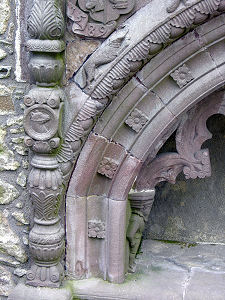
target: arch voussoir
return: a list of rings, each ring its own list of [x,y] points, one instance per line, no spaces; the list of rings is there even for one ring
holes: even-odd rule
[[[128,67],[126,63],[145,60],[149,54],[148,40],[138,37],[135,45],[129,45],[121,50],[115,60],[96,69],[91,81],[85,82],[84,91],[90,95],[88,108],[84,104],[82,114],[75,121],[78,128],[84,120],[84,111],[88,112],[85,118],[93,120],[90,128],[94,130],[89,136],[81,152],[69,185],[67,207],[68,214],[67,221],[73,223],[67,225],[69,229],[67,233],[68,245],[67,260],[71,261],[69,273],[73,276],[80,278],[92,276],[98,276],[116,283],[122,282],[126,271],[128,242],[126,238],[126,232],[128,228],[129,212],[127,205],[128,194],[143,163],[146,159],[153,160],[159,149],[178,126],[185,112],[216,90],[223,86],[225,82],[224,69],[225,62],[224,53],[225,48],[223,31],[225,27],[224,16],[219,14],[220,1],[212,2],[211,13],[213,8],[217,15],[206,23],[198,27],[157,54],[138,72],[139,64],[137,69]],[[154,186],[149,186],[150,190],[141,196],[136,194],[131,196],[131,207],[138,215],[138,198],[144,200],[143,209],[149,212],[154,199]],[[166,46],[171,40],[171,24],[189,9],[197,11],[202,3],[204,12],[204,1],[196,1],[193,7],[184,8],[170,17],[163,12],[165,19],[164,25],[168,27],[168,40],[164,41]],[[82,240],[77,248],[71,244],[79,240],[79,222],[82,222]],[[190,23],[188,29],[197,24],[197,13],[195,17]],[[152,33],[153,28],[146,29],[145,38]],[[84,72],[88,75],[84,65],[77,78]],[[93,64],[94,57],[102,52],[104,47],[89,61]],[[93,127],[98,114],[102,110],[103,112]],[[140,217],[145,219],[147,214],[143,213]],[[158,32],[154,26],[154,33],[157,37]],[[121,41],[126,41],[127,32]],[[81,217],[77,214],[85,210]],[[209,16],[209,11],[202,13]],[[134,248],[131,255],[135,256]],[[130,81],[127,80],[136,73]],[[87,129],[84,134],[89,134]]]

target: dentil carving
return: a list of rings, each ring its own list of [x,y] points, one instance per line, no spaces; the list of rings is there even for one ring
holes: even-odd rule
[[[67,10],[67,15],[69,19],[73,21],[72,30],[76,34],[84,36],[106,38],[115,28],[117,24],[116,20],[119,19],[120,15],[127,14],[133,10],[135,4],[135,0],[81,0],[75,1],[69,0]]]

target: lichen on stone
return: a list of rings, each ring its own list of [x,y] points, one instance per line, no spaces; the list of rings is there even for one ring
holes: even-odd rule
[[[16,211],[12,212],[12,215],[16,220],[24,225],[29,225],[29,221],[25,218],[24,213],[21,211]]]
[[[22,127],[23,125],[23,115],[18,115],[20,116],[13,117],[8,119],[6,124],[7,124],[8,127],[16,125],[18,125]]]
[[[14,157],[14,153],[10,150],[8,148],[5,142],[6,130],[2,127],[0,127],[0,171],[7,170],[15,170],[19,168],[20,164],[19,162],[15,161]]]
[[[22,171],[23,172],[20,172],[18,176],[16,181],[18,185],[22,186],[20,187],[25,187],[27,182],[27,178],[26,174]]]
[[[4,34],[6,31],[8,27],[8,23],[10,16],[10,1],[8,0],[1,0],[0,3],[0,34]]]
[[[0,179],[0,204],[8,204],[10,203],[19,196],[19,192],[17,190],[14,186]]]
[[[9,296],[9,295],[12,290],[14,286],[14,285],[11,274],[7,269],[1,266],[0,267],[0,295],[5,296]]]
[[[15,87],[3,85],[0,85],[0,115],[4,115],[15,112],[14,111],[14,105],[12,99],[12,95],[14,88]]]
[[[4,50],[0,48],[0,60],[4,59],[7,55],[7,54]]]
[[[21,244],[19,237],[13,231],[10,226],[7,216],[0,211],[0,252],[4,253],[17,259],[19,262],[24,263],[27,261],[27,256]]]

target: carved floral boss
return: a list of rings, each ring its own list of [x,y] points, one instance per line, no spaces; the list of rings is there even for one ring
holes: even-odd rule
[[[67,7],[67,15],[69,19],[73,21],[72,30],[75,34],[86,36],[106,38],[115,28],[117,24],[116,20],[118,20],[121,14],[127,14],[133,10],[135,4],[135,0],[74,0],[76,1],[70,0]]]

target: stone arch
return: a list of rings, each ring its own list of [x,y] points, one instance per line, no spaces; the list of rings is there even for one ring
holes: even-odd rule
[[[176,128],[182,115],[200,101],[224,85],[224,16],[218,16],[198,27],[162,51],[154,57],[117,93],[110,105],[105,109],[87,140],[81,152],[69,184],[66,200],[67,206],[67,269],[71,277],[78,278],[97,276],[118,283],[123,281],[126,268],[126,256],[127,200],[128,194],[145,158],[153,159],[161,146]],[[77,118],[87,125],[88,118],[84,119],[85,105],[89,112],[93,113],[91,104],[95,101],[105,106],[105,97],[95,100],[96,93],[91,93],[92,99],[86,101]],[[77,131],[78,126],[73,126],[73,133]],[[90,81],[87,87],[93,87],[93,82]],[[106,78],[109,71],[103,73]],[[139,120],[135,126],[135,118]],[[102,86],[98,83],[96,87]]]

